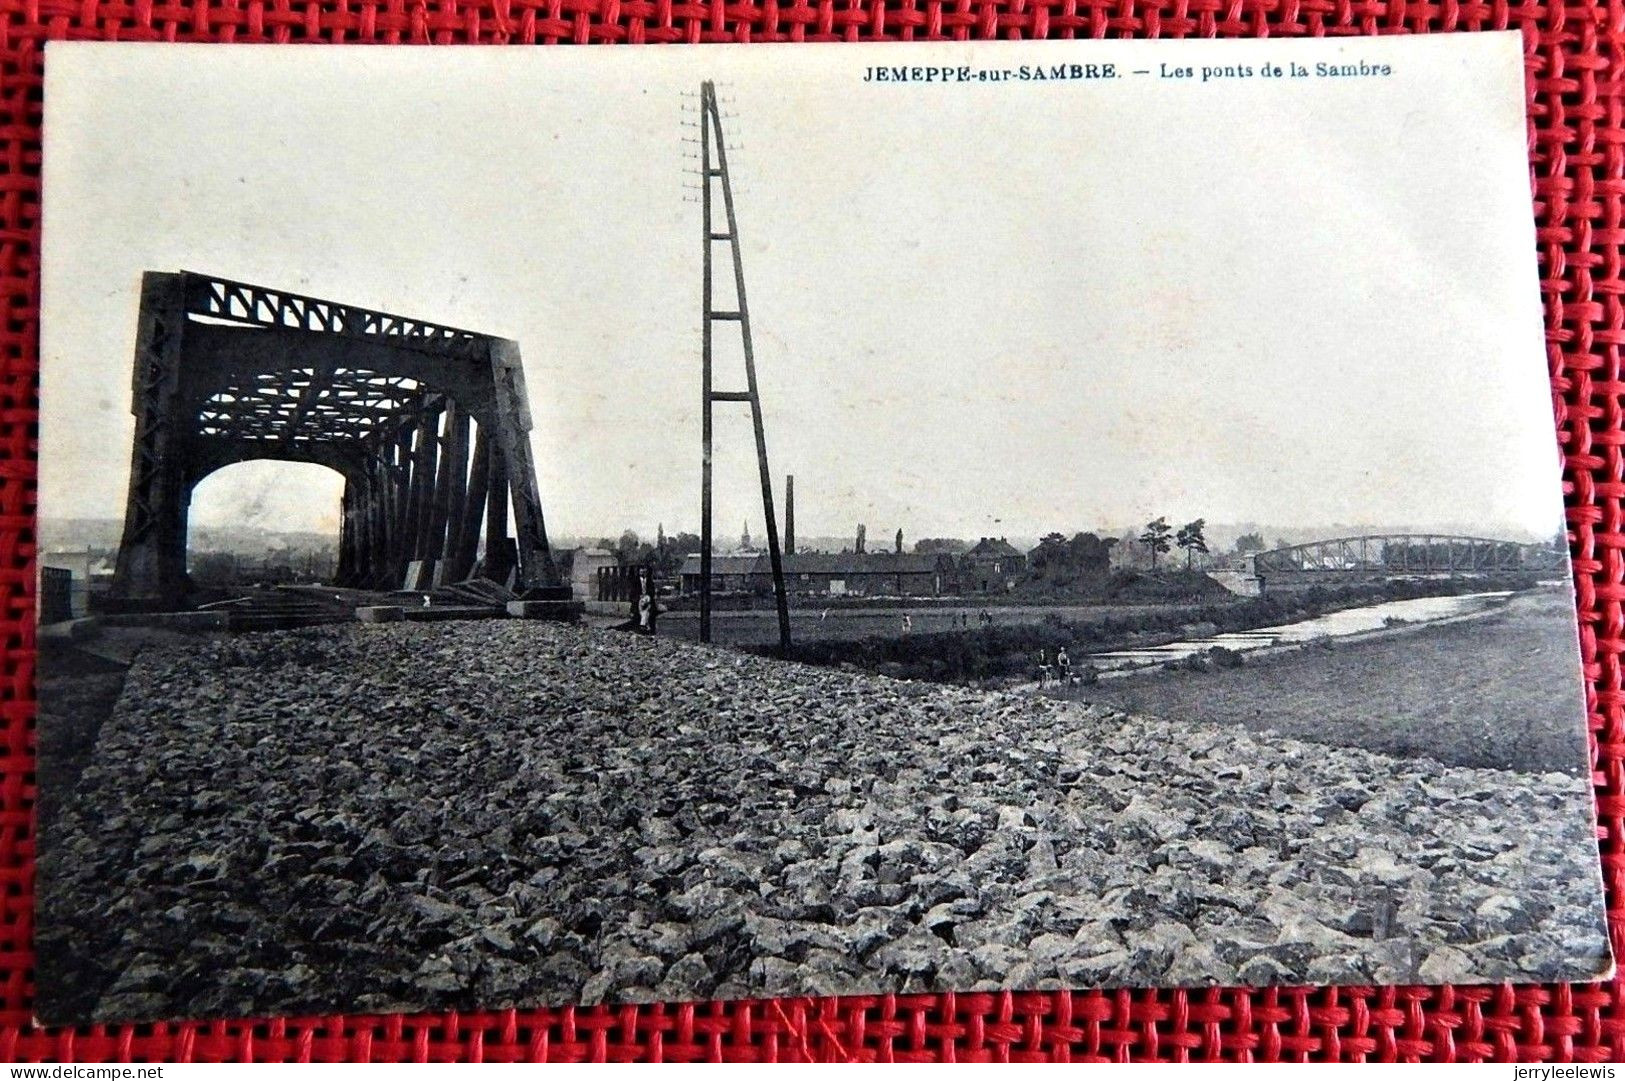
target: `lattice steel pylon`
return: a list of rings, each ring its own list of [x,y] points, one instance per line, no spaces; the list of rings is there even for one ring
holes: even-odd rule
[[[714,84],[705,80],[700,95],[700,155],[703,261],[702,308],[702,444],[700,639],[708,643],[711,639],[713,405],[718,402],[745,402],[750,405],[759,470],[769,554],[777,610],[781,651],[791,645],[788,604],[757,379],[737,219],[727,161],[727,149]],[[744,391],[716,391],[713,386],[713,332],[718,323],[736,323],[741,337],[746,383]],[[736,293],[736,310],[717,311],[713,304],[713,247],[722,241],[729,245]],[[724,233],[714,230],[714,194],[720,188],[726,224]]]
[[[184,608],[192,591],[186,572],[187,520],[192,491],[208,474],[235,462],[265,459],[322,464],[345,479],[337,585],[399,590],[414,563],[422,585],[457,580],[475,572],[513,585],[530,599],[568,600],[548,546],[529,441],[530,417],[517,342],[201,274],[149,272],[143,275],[133,382],[134,444],[124,527],[111,594],[114,608]],[[507,536],[510,498],[516,537]]]

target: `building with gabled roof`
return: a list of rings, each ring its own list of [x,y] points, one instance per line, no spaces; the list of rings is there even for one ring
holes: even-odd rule
[[[885,596],[933,596],[950,590],[954,572],[952,557],[936,554],[902,554],[886,552],[862,553],[786,553],[781,557],[788,593],[799,594]],[[712,556],[712,591],[770,593],[773,587],[770,557],[763,555]],[[680,589],[683,594],[694,594],[700,591],[700,555],[687,555],[680,570]]]
[[[982,537],[977,544],[959,558],[958,568],[963,589],[968,592],[1005,592],[1013,586],[1017,577],[1026,571],[1027,555],[1003,538]]]

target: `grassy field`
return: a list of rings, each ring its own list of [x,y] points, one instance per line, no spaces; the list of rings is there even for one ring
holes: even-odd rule
[[[1519,596],[1494,616],[1396,635],[1256,659],[1239,668],[1206,672],[1161,671],[1054,693],[1168,719],[1237,724],[1309,740],[1405,756],[1427,756],[1458,765],[1576,773],[1585,770],[1584,697],[1577,668],[1574,612],[1567,590],[1545,589]]]
[[[912,623],[906,633],[917,635],[978,628],[984,610],[996,626],[1038,624],[1049,618],[1093,622],[1134,612],[1163,610],[1178,606],[1148,605],[950,605],[937,603],[912,607],[828,607],[791,608],[792,632],[795,642],[863,639],[871,636],[894,637],[903,635],[902,618],[906,614]],[[713,640],[719,644],[759,646],[777,642],[778,630],[776,610],[713,611]],[[698,612],[673,610],[660,617],[659,630],[662,636],[693,639],[698,638]]]

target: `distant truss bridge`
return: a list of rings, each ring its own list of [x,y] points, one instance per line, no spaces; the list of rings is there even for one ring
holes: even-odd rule
[[[1433,534],[1386,534],[1337,538],[1276,548],[1250,555],[1248,568],[1267,589],[1272,584],[1327,582],[1348,580],[1417,577],[1489,577],[1498,575],[1562,573],[1566,566],[1566,552],[1544,544],[1532,544],[1481,537]]]

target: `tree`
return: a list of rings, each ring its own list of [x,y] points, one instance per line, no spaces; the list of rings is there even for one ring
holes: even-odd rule
[[[1080,532],[1069,542],[1068,563],[1075,572],[1089,579],[1103,578],[1109,573],[1112,548],[1118,543],[1117,538],[1102,538],[1092,532]]]
[[[1209,550],[1204,537],[1205,519],[1199,518],[1181,527],[1178,532],[1176,540],[1177,545],[1187,551],[1187,570],[1193,569],[1194,555],[1198,553],[1206,554]]]
[[[701,538],[696,534],[684,531],[671,536],[667,538],[666,547],[667,552],[681,556],[701,552]]]
[[[629,529],[622,532],[614,548],[619,562],[624,565],[636,562],[641,544],[639,536],[635,531]]]
[[[701,540],[699,536],[688,532],[679,532],[667,537],[664,548],[657,553],[658,558],[657,571],[662,578],[673,578],[679,573],[685,558],[689,555],[700,553],[701,547]]]
[[[1251,532],[1242,535],[1235,540],[1234,551],[1238,554],[1247,554],[1266,550],[1267,545],[1261,533]]]
[[[618,564],[622,566],[639,566],[653,563],[657,554],[653,545],[642,541],[635,531],[628,529],[622,533],[617,541],[601,540],[600,545],[611,551],[614,555]]]
[[[916,554],[961,554],[969,550],[971,546],[968,542],[954,538],[923,538],[915,542],[913,549]]]
[[[1171,545],[1171,530],[1163,516],[1148,523],[1145,530],[1138,539],[1149,551],[1151,559],[1151,569],[1155,571],[1158,554],[1169,552]]]
[[[1069,553],[1067,540],[1064,535],[1058,532],[1053,532],[1044,536],[1036,547],[1029,554],[1029,567],[1036,572],[1042,572],[1050,569],[1061,570],[1066,563]]]

